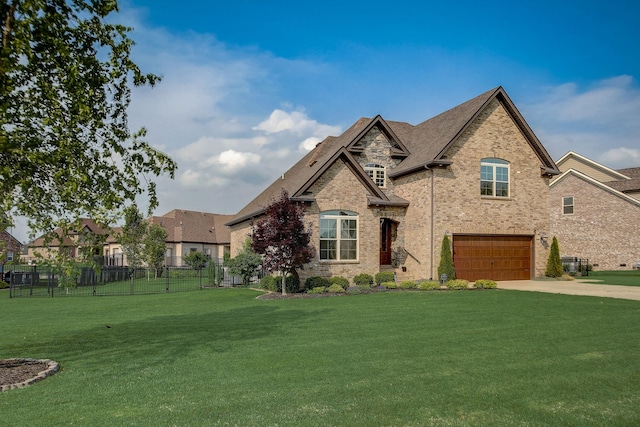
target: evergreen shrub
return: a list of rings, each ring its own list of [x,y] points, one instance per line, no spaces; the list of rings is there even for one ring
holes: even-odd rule
[[[466,280],[461,279],[457,279],[455,280],[451,280],[446,282],[445,286],[449,289],[456,290],[468,289],[469,282]]]
[[[329,281],[330,285],[337,284],[344,288],[346,290],[349,286],[349,280],[341,276],[334,276],[330,278],[329,277]]]
[[[375,278],[375,284],[380,285],[385,282],[393,282],[395,277],[394,278],[394,273],[391,271],[387,271],[383,272],[380,272],[376,273]]]
[[[374,281],[373,277],[369,274],[365,273],[363,273],[356,275],[353,279],[353,283],[357,286],[370,286],[372,285]]]

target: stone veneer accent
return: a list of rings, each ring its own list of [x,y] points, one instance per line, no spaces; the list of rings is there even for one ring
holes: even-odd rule
[[[551,220],[550,237],[555,235],[558,240],[561,256],[585,258],[591,264],[597,264],[596,270],[610,270],[631,269],[634,262],[640,261],[640,207],[590,183],[586,182],[575,175],[569,175],[553,185],[550,192],[550,214]],[[574,196],[574,214],[563,215],[563,197]]]
[[[351,279],[358,273],[376,274],[379,270],[380,218],[390,218],[397,223],[392,249],[403,248],[406,252],[402,263],[396,270],[398,280],[435,278],[440,257],[440,246],[446,231],[452,233],[455,247],[455,234],[524,235],[533,237],[532,277],[544,274],[549,248],[540,242],[539,235],[550,231],[548,205],[549,179],[541,177],[541,162],[511,117],[498,100],[494,99],[479,115],[448,150],[446,156],[454,163],[447,168],[423,170],[388,181],[384,192],[389,195],[394,194],[411,202],[408,208],[367,206],[367,190],[342,160],[337,161],[309,189],[316,201],[306,208],[306,221],[312,223],[312,242],[318,251],[319,239],[319,213],[330,210],[349,210],[359,214],[359,261],[325,262],[316,258],[300,272],[301,279],[312,276],[328,276],[339,275]],[[510,197],[506,199],[480,196],[480,161],[488,157],[500,158],[510,163]],[[374,127],[360,140],[365,152],[355,156],[360,164],[377,163],[387,166],[388,174],[400,161],[389,156],[391,146],[384,133]],[[232,247],[236,254],[250,229],[248,222],[232,227]]]

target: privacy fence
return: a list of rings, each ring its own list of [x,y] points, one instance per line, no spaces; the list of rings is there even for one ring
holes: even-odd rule
[[[9,285],[9,298],[30,297],[98,296],[113,295],[131,295],[176,292],[224,287],[243,286],[242,278],[228,274],[228,268],[217,262],[210,262],[204,269],[166,266],[160,269],[140,268],[133,268],[118,266],[103,266],[97,269],[90,267],[82,267],[73,277],[44,266],[14,266],[4,273],[4,279]],[[255,276],[250,282],[259,282],[259,277]]]

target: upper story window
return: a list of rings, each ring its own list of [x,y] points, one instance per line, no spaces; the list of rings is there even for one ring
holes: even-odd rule
[[[508,162],[500,159],[492,158],[486,158],[481,160],[481,196],[501,197],[505,198],[509,197],[509,172],[510,168]]]
[[[320,214],[320,260],[357,260],[358,252],[358,216],[356,213],[347,211],[327,211]]]
[[[573,196],[569,196],[567,197],[563,197],[563,214],[567,215],[575,213],[574,212],[574,198]]]
[[[364,168],[368,175],[373,179],[377,186],[382,188],[386,187],[386,171],[385,167],[379,164],[373,163],[365,164]]]

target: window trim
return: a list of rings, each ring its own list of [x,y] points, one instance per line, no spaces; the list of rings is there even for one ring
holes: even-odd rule
[[[364,165],[364,169],[377,186],[381,188],[386,188],[387,175],[386,172],[386,167],[380,164],[376,163],[368,163]],[[378,173],[382,173],[382,177],[378,177]],[[381,179],[382,185],[378,184]]]
[[[573,215],[575,211],[575,200],[574,196],[563,196],[562,199],[562,214],[565,215]],[[567,205],[566,201],[570,198],[571,202],[572,203],[568,204]],[[567,212],[567,211],[568,206],[569,207],[571,208],[571,212]]]
[[[510,162],[499,158],[482,158],[480,164],[480,195],[483,197],[499,199],[509,199],[511,196],[511,181]],[[496,168],[506,168],[507,180],[498,180]],[[506,195],[497,195],[497,183],[506,183]],[[483,179],[483,167],[491,167],[491,180]],[[485,189],[482,184],[486,182],[491,182],[491,194],[482,194]]]
[[[318,257],[321,262],[359,262],[359,214],[348,210],[332,210],[320,212],[318,228],[319,232],[318,240],[319,242]],[[355,241],[355,258],[341,258],[341,241]],[[342,230],[342,220],[350,220],[355,221],[355,238],[341,238]],[[323,232],[322,225],[323,220],[335,220],[335,238],[322,237]],[[335,242],[335,258],[323,258],[323,253],[322,242],[331,241]],[[324,249],[325,253],[332,249]]]

